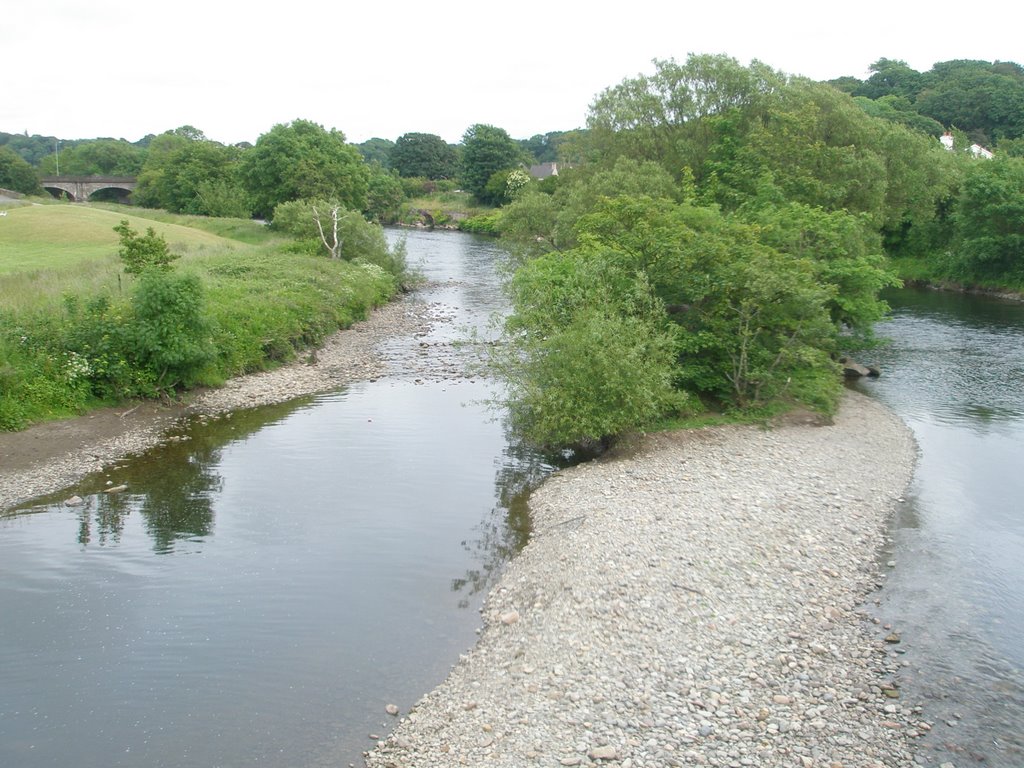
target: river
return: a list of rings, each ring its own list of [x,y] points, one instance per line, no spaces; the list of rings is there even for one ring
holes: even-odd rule
[[[425,359],[443,355],[448,373],[460,356],[451,343],[473,332],[487,337],[491,316],[505,307],[498,274],[504,253],[491,241],[453,233],[410,232],[407,249],[433,284],[421,298],[445,319],[431,333],[389,341],[387,356],[398,362],[392,375],[328,394],[238,413],[184,430],[182,439],[0,518],[0,765],[33,768],[75,765],[79,768],[254,766],[280,767],[361,764],[361,754],[395,722],[384,710],[391,703],[404,711],[443,679],[460,653],[474,644],[482,597],[505,561],[524,543],[529,530],[523,491],[552,468],[510,441],[501,420],[483,402],[495,394],[492,382],[434,374]],[[74,492],[86,499],[82,508],[60,503]],[[101,494],[108,483],[128,485],[124,494]]]
[[[858,388],[880,399],[899,414],[913,430],[921,452],[913,484],[892,526],[892,550],[882,555],[888,576],[881,592],[877,616],[902,636],[898,649],[905,663],[903,699],[924,702],[926,716],[936,721],[933,730],[923,742],[922,755],[959,766],[982,764],[995,768],[1020,768],[1024,763],[1024,304],[935,291],[903,290],[888,295],[894,313],[877,331],[892,343],[870,354],[884,369],[880,379],[858,383]]]
[[[493,242],[453,233],[415,232],[408,233],[409,254],[434,283],[423,298],[452,320],[425,336],[394,339],[388,355],[402,362],[390,376],[331,393],[192,425],[178,441],[0,518],[0,765],[24,768],[136,766],[307,766],[361,764],[360,754],[393,723],[384,706],[393,702],[403,711],[446,676],[449,667],[474,641],[482,595],[529,532],[523,492],[553,468],[516,445],[482,401],[494,395],[493,382],[421,374],[423,356],[459,354],[450,345],[469,330],[487,337],[490,317],[505,308],[497,274],[504,256]],[[878,331],[893,343],[870,354],[884,376],[856,385],[899,412],[916,434],[921,453],[914,483],[893,525],[891,550],[881,554],[888,578],[878,596],[878,618],[901,634],[903,701],[922,701],[936,727],[923,742],[923,756],[963,766],[982,760],[997,768],[1024,765],[1024,398],[1024,305],[946,294],[900,290],[890,297],[894,314]],[[86,498],[79,509],[60,504],[72,491]],[[124,495],[101,494],[108,482],[129,485]]]

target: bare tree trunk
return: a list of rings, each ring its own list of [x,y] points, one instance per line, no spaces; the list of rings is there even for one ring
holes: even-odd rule
[[[321,240],[332,259],[341,259],[341,254],[342,242],[339,242],[338,232],[339,228],[339,220],[340,206],[335,205],[331,208],[330,213],[332,224],[332,240],[330,243],[326,236],[322,225],[320,213],[315,206],[312,209],[313,217],[318,229]]]

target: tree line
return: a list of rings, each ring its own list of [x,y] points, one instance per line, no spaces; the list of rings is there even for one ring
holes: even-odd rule
[[[1024,122],[1024,69],[1013,63],[946,62],[920,74],[898,61],[880,59],[865,82],[848,77],[825,83],[788,75],[756,61],[745,67],[726,55],[654,61],[654,71],[607,88],[591,103],[585,128],[515,140],[498,126],[472,124],[456,146],[430,134],[416,133],[350,145],[341,132],[303,120],[276,125],[250,146],[221,146],[189,126],[152,137],[132,149],[107,140],[72,146],[62,154],[62,171],[101,167],[103,173],[125,172],[137,163],[137,203],[185,213],[268,218],[312,250],[338,255],[361,242],[374,245],[364,223],[391,220],[414,179],[459,186],[494,209],[466,227],[502,235],[516,248],[518,267],[510,285],[514,309],[492,363],[509,379],[509,411],[524,433],[540,444],[597,443],[657,419],[710,407],[751,411],[794,400],[828,412],[838,398],[837,358],[844,348],[870,340],[873,325],[887,310],[878,293],[905,277],[1024,287],[1024,160],[1020,152]],[[8,146],[0,146],[0,187],[13,177],[12,168],[48,171],[49,155],[33,167]],[[560,174],[533,181],[525,167],[544,158],[560,160]],[[995,148],[994,160],[979,160],[968,147],[979,142]],[[936,139],[948,130],[955,136],[953,152]]]
[[[552,180],[520,186],[489,224],[518,246],[520,264],[510,284],[514,310],[505,325],[505,344],[496,349],[494,362],[510,382],[507,405],[519,427],[537,443],[553,445],[600,443],[668,416],[690,414],[708,408],[757,412],[783,402],[799,402],[827,412],[835,406],[841,388],[837,362],[843,351],[871,341],[873,324],[887,311],[879,291],[901,283],[894,262],[930,277],[1024,285],[1024,160],[1004,151],[993,160],[978,159],[966,148],[949,152],[929,130],[876,114],[860,99],[829,84],[786,75],[756,61],[747,67],[726,56],[701,56],[655,62],[654,71],[607,88],[591,103],[586,132],[574,144],[582,162]],[[1000,142],[1016,140],[1009,131]]]
[[[569,133],[554,132],[516,141],[502,128],[481,124],[470,126],[459,144],[450,144],[435,134],[410,132],[393,141],[377,137],[356,145],[348,144],[343,133],[303,119],[275,126],[252,144],[225,145],[207,138],[201,130],[186,125],[133,143],[121,139],[59,140],[53,137],[0,133],[0,187],[28,194],[40,194],[39,177],[57,175],[135,176],[140,180],[132,203],[179,213],[214,216],[271,217],[274,203],[337,192],[346,205],[378,221],[394,220],[397,204],[416,186],[401,183],[402,178],[461,183],[482,203],[503,203],[501,194],[488,193],[486,186],[495,172],[558,159],[558,147]]]

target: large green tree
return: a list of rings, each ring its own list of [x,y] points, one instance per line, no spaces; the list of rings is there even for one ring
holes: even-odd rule
[[[242,152],[239,148],[184,134],[180,130],[162,134],[151,141],[134,197],[135,201],[144,206],[162,208],[173,212],[200,215],[246,217],[252,212],[248,197],[241,184],[239,163]]]
[[[390,164],[402,177],[424,177],[430,179],[444,179],[456,177],[459,169],[459,159],[457,150],[437,135],[422,133],[406,133],[398,138],[390,153]]]
[[[936,64],[924,77],[924,89],[917,96],[916,107],[919,112],[947,126],[954,126],[970,134],[973,140],[987,147],[1002,138],[1014,138],[1024,135],[1024,68],[1010,62],[994,64],[982,61],[955,60]]]
[[[873,100],[894,95],[913,101],[922,88],[922,77],[921,73],[909,67],[905,61],[882,58],[872,64],[870,69],[872,73],[870,77],[853,90],[853,95],[866,97]]]
[[[27,194],[37,193],[41,191],[38,178],[35,169],[15,152],[7,146],[0,146],[0,187]]]
[[[461,177],[464,188],[480,200],[485,200],[487,183],[496,172],[511,170],[523,164],[525,160],[525,154],[504,129],[485,124],[474,124],[467,129],[462,140],[462,156]]]
[[[954,257],[959,264],[959,279],[1011,280],[1019,284],[1024,281],[1024,159],[1013,157],[998,157],[992,161],[974,160],[965,178],[956,207],[955,216],[957,235]]]
[[[242,159],[242,178],[253,201],[254,212],[260,217],[269,218],[278,204],[286,201],[320,197],[337,200],[349,210],[365,209],[369,173],[358,150],[346,142],[344,134],[336,129],[327,130],[314,122],[302,119],[276,125],[268,132],[260,136],[252,149],[246,151]]]
[[[385,169],[390,169],[390,153],[396,142],[378,137],[374,137],[355,146],[369,165],[375,162]]]

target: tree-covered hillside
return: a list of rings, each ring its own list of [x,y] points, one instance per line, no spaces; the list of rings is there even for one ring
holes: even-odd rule
[[[882,58],[871,65],[871,74],[865,82],[849,76],[832,81],[833,85],[869,103],[863,106],[874,114],[938,135],[949,128],[964,132],[970,140],[988,148],[995,148],[1009,154],[1024,155],[1024,146],[1018,142],[1024,135],[1024,67],[1014,62],[991,62],[975,60],[955,60],[937,63],[927,72],[918,72],[901,60]]]

